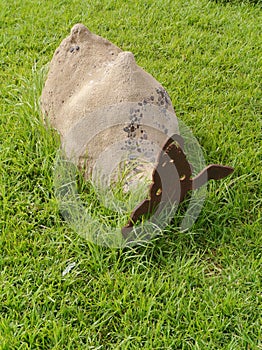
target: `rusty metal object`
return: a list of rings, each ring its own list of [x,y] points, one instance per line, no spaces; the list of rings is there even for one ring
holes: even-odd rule
[[[131,231],[135,223],[140,219],[142,215],[152,215],[159,205],[161,203],[179,203],[183,201],[189,191],[197,189],[204,185],[208,180],[212,179],[217,180],[225,177],[233,172],[233,168],[215,164],[211,164],[201,171],[196,177],[192,178],[192,166],[187,160],[183,150],[184,148],[184,139],[179,135],[175,134],[167,140],[159,154],[157,164],[152,175],[152,183],[149,192],[149,198],[144,200],[134,209],[126,226],[122,227],[122,234],[125,239]]]

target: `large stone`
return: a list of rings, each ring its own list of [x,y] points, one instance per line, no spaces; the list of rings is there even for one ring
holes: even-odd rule
[[[125,52],[107,40],[92,33],[82,24],[76,24],[72,29],[70,35],[64,39],[54,54],[41,98],[41,105],[44,116],[55,129],[59,132],[66,155],[77,164],[84,164],[88,174],[92,173],[93,167],[98,163],[108,171],[112,171],[112,163],[116,164],[116,159],[120,159],[126,151],[129,158],[143,158],[153,165],[160,148],[168,136],[178,133],[177,120],[168,94],[159,82],[137,65],[132,52]]]

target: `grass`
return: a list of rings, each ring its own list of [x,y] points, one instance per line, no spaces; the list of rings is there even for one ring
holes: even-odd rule
[[[236,349],[262,349],[261,318],[261,132],[261,1],[209,1],[205,0],[185,1],[80,1],[1,1],[1,43],[0,196],[0,349]],[[216,183],[210,183],[206,203],[199,218],[189,233],[179,234],[171,224],[163,234],[146,245],[127,249],[111,249],[93,245],[73,231],[61,217],[53,186],[53,164],[59,144],[57,135],[42,125],[38,102],[43,82],[43,75],[55,49],[76,22],[82,22],[92,31],[110,40],[123,49],[133,51],[138,63],[163,84],[169,93],[178,116],[189,126],[203,147],[207,163],[220,163],[236,167],[233,176]],[[62,277],[62,271],[73,261],[77,265],[66,275]]]

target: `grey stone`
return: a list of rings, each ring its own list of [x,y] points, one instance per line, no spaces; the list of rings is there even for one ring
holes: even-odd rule
[[[156,145],[150,159],[156,159],[160,148],[168,136],[178,132],[177,120],[169,96],[159,82],[137,65],[132,52],[125,52],[107,40],[92,33],[83,24],[76,24],[72,29],[70,35],[63,40],[53,56],[41,98],[41,106],[44,117],[60,134],[62,144],[68,158],[86,169],[86,176],[90,175],[98,159],[102,165],[101,156],[104,151],[107,158],[112,147],[112,156],[103,162],[116,162],[116,157],[117,150],[134,154],[135,148],[140,157],[148,153],[148,149],[152,150],[152,142]],[[104,164],[106,169],[111,167]]]

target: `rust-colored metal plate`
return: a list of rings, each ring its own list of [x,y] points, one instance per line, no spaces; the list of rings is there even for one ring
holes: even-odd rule
[[[126,226],[122,227],[122,234],[125,239],[131,231],[134,225],[143,215],[152,215],[160,203],[179,203],[183,201],[189,191],[197,189],[211,179],[217,180],[225,177],[232,173],[234,169],[230,167],[214,164],[209,165],[199,173],[196,177],[192,178],[192,166],[187,160],[183,150],[184,146],[184,139],[179,135],[175,134],[167,140],[159,154],[157,164],[152,174],[152,183],[149,192],[149,198],[144,200],[134,209]]]

